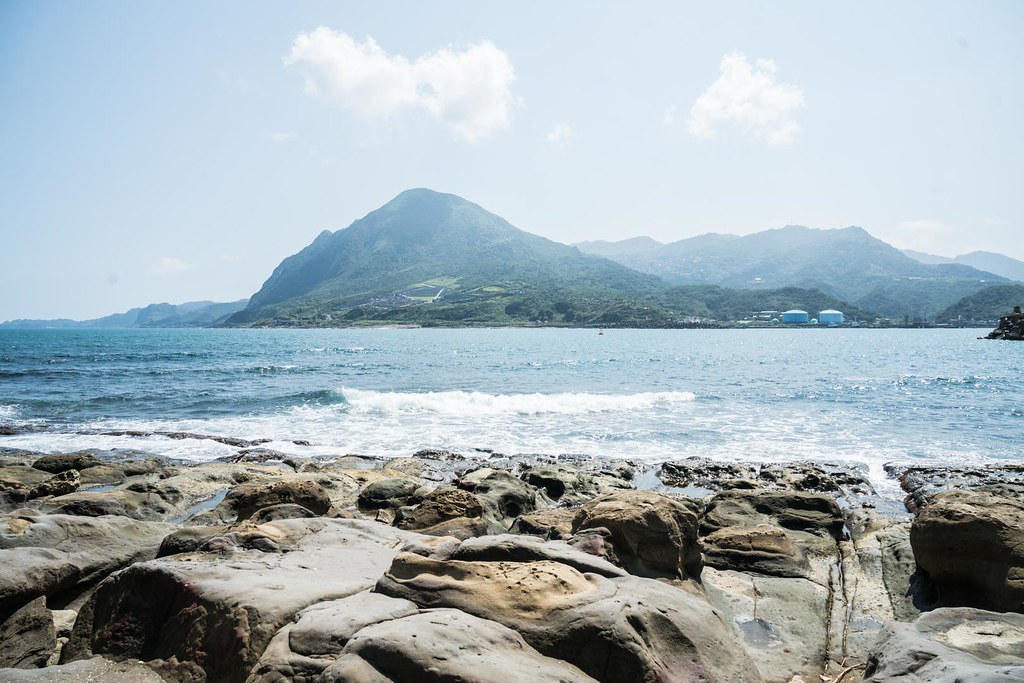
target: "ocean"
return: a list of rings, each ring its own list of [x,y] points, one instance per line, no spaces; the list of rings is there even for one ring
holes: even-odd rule
[[[408,455],[427,447],[469,452],[580,454],[648,460],[703,456],[723,460],[852,462],[864,465],[877,485],[886,487],[885,463],[975,464],[993,461],[1024,461],[1024,402],[1021,390],[1024,344],[979,340],[980,329],[607,330],[602,336],[592,329],[493,329],[181,330],[0,330],[0,422],[17,433],[0,437],[0,446],[54,452],[89,448],[142,450],[200,462],[235,453],[238,447],[202,438],[172,439],[152,432],[169,431],[270,440],[261,446],[299,456]],[[99,434],[127,430],[144,433],[136,436]]]

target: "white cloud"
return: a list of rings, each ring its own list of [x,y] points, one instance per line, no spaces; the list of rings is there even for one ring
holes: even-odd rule
[[[171,274],[184,272],[193,268],[194,266],[179,258],[166,256],[158,259],[151,264],[150,268],[151,272],[159,274]]]
[[[747,138],[765,143],[771,146],[783,146],[792,143],[800,128],[793,115],[804,106],[804,93],[797,85],[776,82],[777,65],[770,59],[759,59],[752,66],[744,53],[734,52],[723,55],[720,65],[720,75],[696,101],[690,111],[688,129],[696,138],[709,139],[715,136],[720,125],[730,125],[740,130]]]
[[[423,111],[451,129],[466,141],[474,142],[498,130],[508,128],[511,122],[510,109],[519,102],[511,93],[510,87],[515,78],[513,66],[507,55],[488,40],[472,45],[461,51],[446,47],[410,60],[403,56],[389,54],[369,36],[362,44],[343,32],[320,27],[311,32],[298,34],[284,63],[301,67],[305,73],[307,94],[325,98],[370,120],[382,120],[406,110]]]
[[[567,121],[560,121],[555,123],[552,128],[545,137],[546,141],[550,144],[561,147],[570,144],[576,137],[575,132]]]
[[[291,132],[274,132],[269,134],[269,138],[275,143],[284,144],[289,142],[297,137],[297,133]]]

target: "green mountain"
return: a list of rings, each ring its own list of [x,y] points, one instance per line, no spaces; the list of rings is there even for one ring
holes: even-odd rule
[[[615,243],[600,245],[604,255],[630,267],[657,275],[674,284],[713,284],[729,288],[751,289],[795,287],[818,290],[894,319],[911,318],[928,318],[960,298],[993,283],[1004,281],[1002,277],[961,264],[923,264],[857,227],[819,231],[797,225],[743,236],[708,234],[667,244],[657,249],[640,252],[626,247],[616,252]],[[589,247],[585,242],[580,247],[586,251]]]
[[[828,295],[816,289],[806,289],[791,287],[775,289],[730,289],[712,285],[686,285],[669,288],[659,299],[660,304],[678,315],[705,318],[723,322],[746,319],[763,312],[780,312],[791,309],[805,310],[814,318],[822,310],[836,309],[843,311],[848,321],[871,321],[877,316],[872,312],[852,305],[845,301]],[[770,320],[774,316],[762,315],[761,320]]]
[[[1000,317],[1010,314],[1014,306],[1024,306],[1024,284],[1002,284],[988,287],[961,299],[940,313],[937,317],[938,321],[975,322],[996,323]]]
[[[330,325],[374,321],[427,324],[506,324],[518,321],[584,323],[615,319],[635,323],[651,317],[649,297],[664,288],[659,278],[638,272],[606,259],[581,253],[578,249],[519,230],[501,218],[457,196],[423,189],[405,191],[387,204],[337,232],[324,231],[307,247],[283,261],[245,307],[226,321],[230,325]]]
[[[158,327],[166,328],[181,327],[207,327],[223,323],[228,317],[246,306],[248,298],[237,301],[224,303],[207,301],[189,302],[177,305],[166,303],[151,304],[145,307],[131,309],[125,312],[90,320],[78,321],[67,319],[43,320],[16,320],[0,323],[1,328],[30,329],[108,329]]]

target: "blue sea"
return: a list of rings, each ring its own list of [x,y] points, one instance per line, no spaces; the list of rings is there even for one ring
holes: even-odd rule
[[[191,460],[209,460],[236,452],[236,448],[210,439],[172,439],[165,436],[103,436],[96,431],[174,431],[271,440],[263,446],[299,456],[407,455],[424,448],[513,453],[581,454],[655,460],[702,456],[725,460],[784,461],[798,459],[862,463],[882,483],[884,463],[977,463],[1001,460],[1024,461],[1023,344],[976,339],[983,330],[943,329],[608,330],[552,329],[151,330],[0,330],[0,423],[22,431],[0,438],[0,446],[52,452],[86,448],[143,450]]]

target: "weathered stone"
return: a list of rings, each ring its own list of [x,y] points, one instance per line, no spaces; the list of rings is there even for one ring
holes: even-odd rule
[[[149,667],[137,661],[113,661],[100,657],[96,657],[86,660],[78,661],[68,664],[32,670],[0,669],[0,679],[7,683],[165,683],[164,679]]]
[[[1024,501],[999,497],[976,491],[951,491],[934,496],[931,503],[919,512],[911,527],[910,538],[916,562],[934,587],[936,604],[943,606],[966,606],[1003,611],[1024,612]]]
[[[701,533],[708,534],[732,526],[755,526],[766,523],[775,524],[789,530],[826,533],[837,539],[842,538],[845,519],[835,500],[830,496],[816,493],[768,490],[764,491],[730,491],[718,493],[709,501],[701,522]]]
[[[80,470],[104,464],[90,453],[64,453],[43,456],[33,463],[32,467],[36,469],[55,474],[71,469]]]
[[[705,565],[721,569],[730,569],[755,572],[771,576],[807,578],[809,571],[807,558],[796,544],[781,528],[770,525],[760,525],[752,527],[728,527],[712,533],[703,538]]]
[[[425,496],[420,504],[408,514],[404,514],[398,519],[397,527],[409,530],[421,530],[429,534],[431,528],[448,521],[464,518],[473,519],[483,516],[483,507],[479,499],[471,493],[449,486],[445,486],[434,490]]]
[[[318,516],[313,511],[306,507],[295,503],[281,503],[265,507],[260,509],[249,518],[252,523],[257,524],[287,519],[297,519],[312,518]]]
[[[83,486],[104,485],[115,485],[123,483],[127,477],[120,466],[112,464],[100,464],[80,470],[81,482]]]
[[[41,514],[35,511],[22,510],[0,520],[0,621],[4,620],[15,611],[39,596],[49,596],[55,599],[49,606],[56,608],[62,606],[76,597],[78,593],[113,572],[134,562],[154,557],[164,535],[173,528],[169,525],[137,521],[122,517],[96,518]]]
[[[234,538],[242,544],[224,554],[209,552],[184,554],[138,563],[101,583],[80,615],[72,638],[65,649],[65,659],[76,659],[92,652],[118,658],[137,658],[168,669],[171,678],[198,671],[208,680],[243,681],[275,633],[301,610],[313,604],[358,593],[369,588],[389,564],[397,548],[412,538],[406,532],[367,521],[316,518],[284,520],[256,526],[250,524],[219,538]],[[241,550],[261,536],[285,553]]]
[[[71,468],[53,476],[47,480],[33,486],[30,491],[28,497],[31,499],[49,496],[60,496],[69,494],[77,490],[81,482],[80,472]]]
[[[891,623],[884,628],[868,660],[863,679],[866,683],[912,682],[917,683],[1012,683],[1024,680],[1024,615],[989,612],[971,608],[944,608],[924,613],[911,624]]]
[[[387,508],[395,508],[418,503],[422,497],[418,494],[422,485],[415,479],[404,477],[390,477],[370,482],[359,492],[358,502],[361,507],[370,509]]]
[[[457,485],[461,488],[472,492],[480,499],[485,508],[488,517],[497,522],[506,530],[515,518],[536,508],[536,495],[533,489],[507,471],[485,468],[474,472],[459,479]]]
[[[263,508],[287,503],[299,505],[309,510],[316,515],[325,515],[331,506],[330,498],[322,486],[317,482],[305,480],[285,480],[263,483],[244,483],[237,486],[228,493],[224,501],[225,506],[234,509],[237,515],[236,520],[241,521],[249,518]]]
[[[32,467],[20,465],[13,465],[0,468],[0,491],[6,491],[19,489],[27,490],[50,479],[53,476],[49,473]]]
[[[45,604],[45,598],[39,597],[22,607],[0,624],[0,668],[15,668],[20,669],[39,668],[45,666],[56,646],[56,635],[52,616]],[[5,680],[1,672],[0,680]]]
[[[698,591],[690,592],[652,580],[630,576],[607,578],[554,561],[502,562],[437,561],[402,552],[374,590],[392,597],[408,599],[423,608],[452,608],[514,629],[541,654],[569,662],[599,681],[652,681],[695,680],[736,683],[762,680],[741,646]]]
[[[583,573],[592,573],[607,577],[620,577],[629,575],[623,569],[603,559],[581,551],[565,543],[554,541],[544,542],[533,538],[509,534],[502,534],[464,540],[447,559],[481,562],[528,562],[546,560],[558,562],[569,566]]]
[[[512,679],[542,683],[582,683],[595,680],[572,665],[554,658],[544,656],[528,645],[521,635],[503,625],[454,610],[438,609],[384,622],[364,628],[349,641],[340,657],[325,670],[319,679],[325,683],[359,683],[401,681],[472,681],[482,683],[503,683]]]
[[[699,578],[703,564],[697,538],[697,518],[689,508],[679,500],[665,495],[647,491],[623,491],[599,497],[583,505],[574,520],[573,531],[602,527],[609,530],[618,556],[632,573],[645,576],[666,576],[684,578]]]
[[[543,510],[539,510],[518,516],[510,530],[516,533],[534,535],[550,539],[560,539],[570,536],[572,532],[572,523],[578,511],[574,508],[552,508]]]
[[[126,489],[115,489],[101,492],[79,491],[49,499],[45,507],[50,513],[57,514],[95,517],[110,515],[123,516],[138,520],[159,521],[171,519],[181,514],[182,510],[155,493],[141,493]]]

